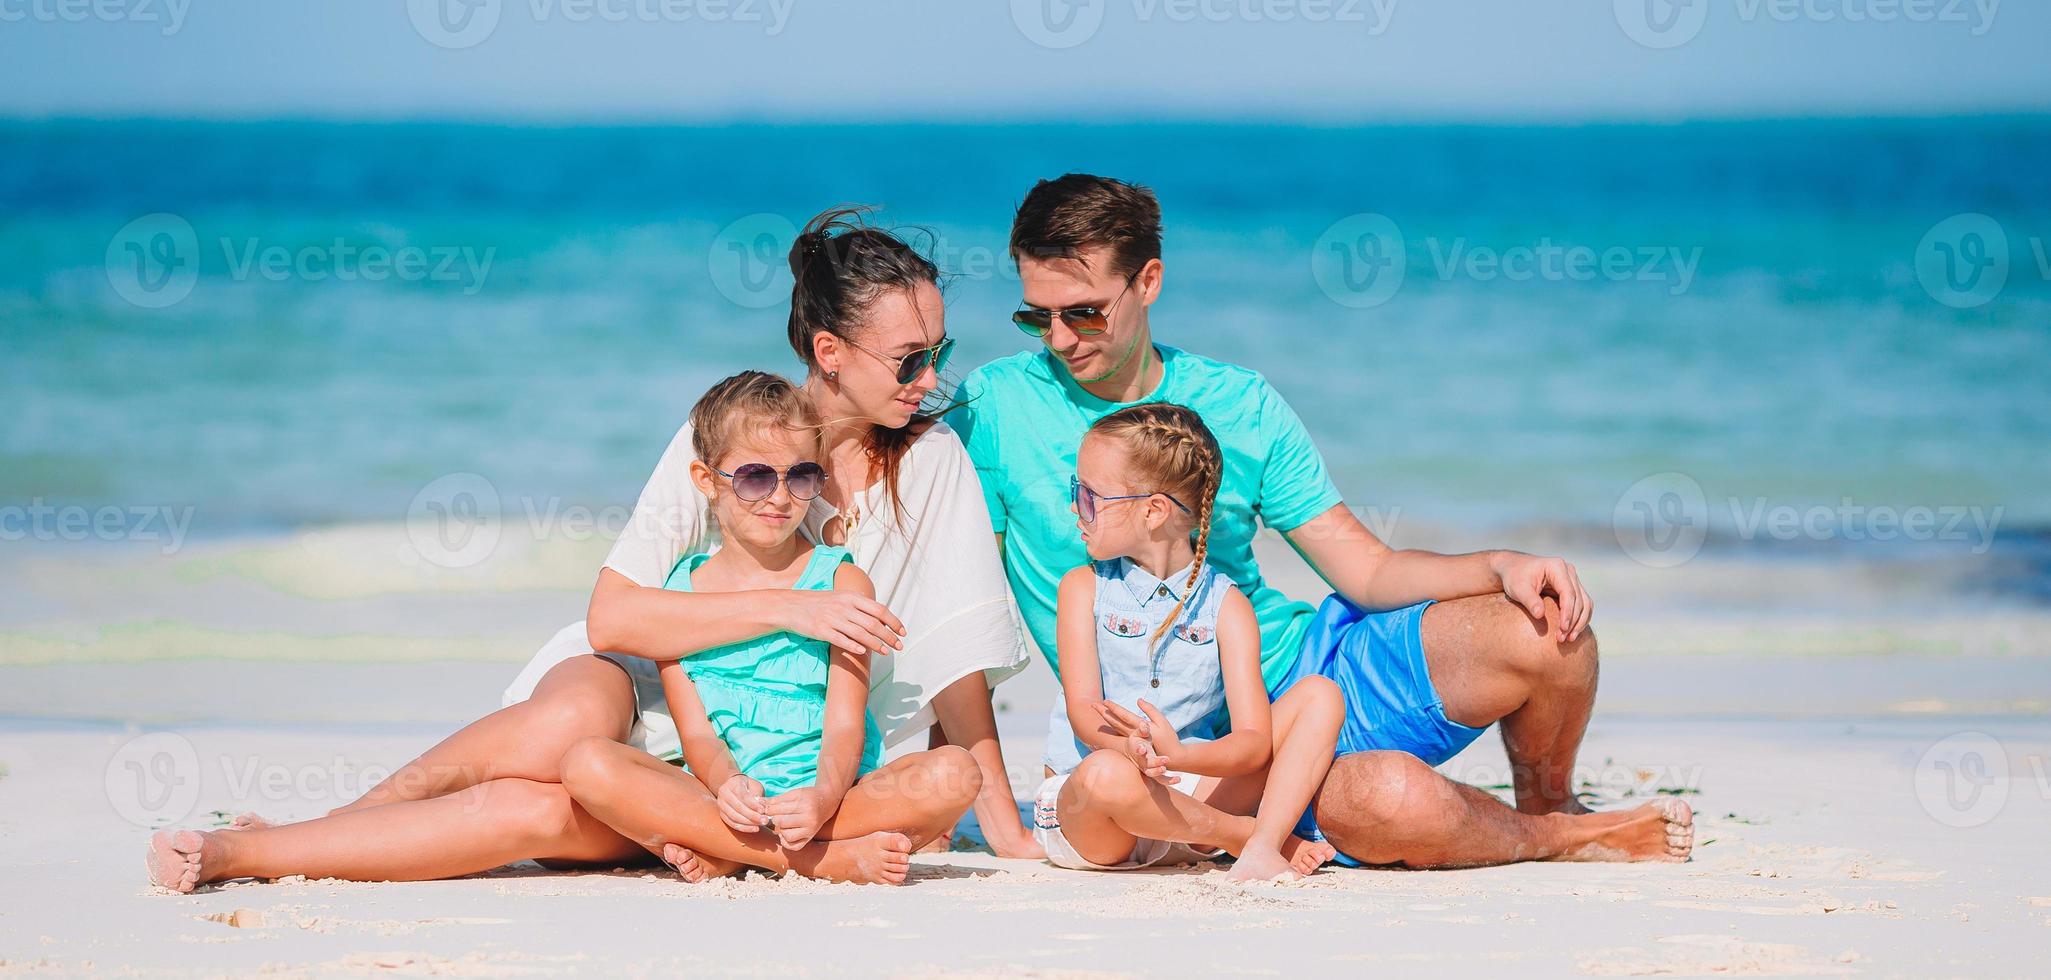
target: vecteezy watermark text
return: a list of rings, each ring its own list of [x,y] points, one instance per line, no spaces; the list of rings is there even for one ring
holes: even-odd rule
[[[1719,501],[1727,511],[1729,531],[1740,541],[1941,542],[1963,544],[1976,556],[1990,549],[2006,510],[2004,506],[1869,504],[1845,496],[1834,502],[1789,503],[1758,496],[1729,495]],[[1709,533],[1712,517],[1711,501],[1699,482],[1685,473],[1665,472],[1639,479],[1618,498],[1612,514],[1615,538],[1628,556],[1649,567],[1668,568],[1686,563],[1699,552]]]
[[[168,37],[178,34],[184,24],[193,0],[0,0],[0,23],[34,22],[43,24],[96,22],[101,23],[140,23],[157,25],[161,36]]]
[[[1746,26],[1763,22],[1859,25],[1901,23],[1962,27],[1972,37],[1981,37],[1991,29],[2001,0],[1727,0],[1732,18]],[[1714,9],[1724,5],[1716,0],[1613,0],[1613,17],[1626,36],[1643,47],[1655,49],[1676,48],[1693,40],[1705,27]]]
[[[1440,281],[1584,283],[1663,283],[1669,295],[1680,295],[1690,288],[1702,260],[1703,248],[1668,244],[1602,245],[1563,243],[1544,235],[1536,241],[1497,245],[1475,242],[1464,236],[1408,238],[1391,218],[1378,213],[1358,213],[1330,224],[1313,244],[1309,258],[1312,278],[1332,301],[1351,308],[1370,308],[1389,301],[1412,274],[1428,273]],[[1412,262],[1411,245],[1422,244],[1424,264]]]
[[[28,505],[0,505],[0,541],[33,540],[47,542],[121,541],[157,543],[163,555],[171,555],[181,549],[195,514],[194,506],[90,506],[49,504],[42,498],[32,498]]]
[[[630,23],[646,25],[681,24],[738,25],[761,29],[766,36],[778,36],[786,27],[796,0],[527,0],[523,5],[534,23]],[[499,0],[407,0],[408,15],[416,34],[437,47],[454,50],[472,48],[490,38],[499,26],[506,4]]]
[[[267,242],[257,237],[219,236],[216,243],[229,278],[238,282],[252,281],[445,283],[458,286],[464,295],[474,295],[484,287],[497,252],[495,247],[357,243],[339,235],[328,241],[289,245]],[[105,267],[110,287],[127,302],[148,309],[163,309],[185,300],[199,284],[203,243],[193,225],[180,215],[160,212],[134,219],[115,233],[104,252]]]
[[[1398,0],[1125,0],[1130,20],[1141,25],[1165,22],[1179,24],[1205,23],[1246,25],[1302,23],[1357,30],[1372,37],[1388,31]],[[1011,0],[1012,18],[1020,33],[1035,45],[1053,50],[1075,47],[1091,39],[1101,27],[1112,0]]]

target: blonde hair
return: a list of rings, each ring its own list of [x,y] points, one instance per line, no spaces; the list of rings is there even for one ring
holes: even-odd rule
[[[1149,642],[1149,649],[1154,649],[1181,616],[1206,560],[1215,500],[1222,477],[1223,454],[1213,433],[1192,409],[1167,403],[1148,403],[1126,407],[1097,420],[1088,433],[1118,440],[1126,448],[1129,475],[1151,492],[1169,494],[1192,511],[1197,524],[1194,561],[1181,598]]]
[[[718,382],[701,397],[689,414],[695,456],[708,466],[717,468],[721,459],[749,433],[771,425],[809,434],[816,442],[821,426],[813,406],[800,388],[779,375],[757,371],[745,371]]]

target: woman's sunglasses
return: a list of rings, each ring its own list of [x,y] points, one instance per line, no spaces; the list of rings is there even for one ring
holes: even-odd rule
[[[749,463],[740,465],[731,473],[715,468],[714,471],[730,480],[735,493],[742,501],[755,502],[773,495],[781,481],[793,498],[803,501],[812,500],[820,494],[828,476],[820,464],[810,461],[796,463],[782,473],[765,463]]]
[[[845,342],[883,361],[896,363],[896,381],[901,385],[910,385],[923,374],[929,366],[937,374],[943,371],[950,357],[954,343],[954,338],[945,338],[935,345],[912,351],[899,357],[893,357],[851,340]]]
[[[1012,313],[1012,320],[1023,331],[1038,338],[1044,338],[1051,329],[1053,320],[1057,317],[1075,333],[1086,336],[1100,335],[1109,329],[1108,309],[1130,289],[1138,274],[1136,270],[1127,280],[1119,295],[1104,307],[1086,306],[1058,309],[1048,309],[1026,306]]]
[[[1143,499],[1156,495],[1152,493],[1108,496],[1098,494],[1080,481],[1078,477],[1071,476],[1071,495],[1078,515],[1084,523],[1094,523],[1097,519],[1099,502],[1112,502],[1124,500]],[[1159,495],[1165,497],[1186,513],[1190,513],[1189,508],[1170,494],[1161,491]]]

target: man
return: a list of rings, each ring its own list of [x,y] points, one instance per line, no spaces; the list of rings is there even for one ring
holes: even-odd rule
[[[963,408],[950,416],[979,468],[1009,578],[1030,632],[1053,664],[1057,584],[1064,573],[1087,560],[1069,508],[1069,483],[1082,435],[1097,418],[1137,401],[1167,401],[1189,406],[1212,427],[1228,458],[1213,517],[1209,559],[1244,590],[1261,622],[1263,675],[1274,696],[1310,672],[1330,676],[1346,691],[1349,715],[1332,771],[1298,832],[1329,840],[1348,862],[1449,868],[1528,860],[1682,860],[1692,847],[1692,818],[1685,804],[1672,799],[1617,813],[1589,813],[1574,797],[1573,763],[1591,712],[1598,670],[1591,605],[1570,563],[1503,550],[1453,556],[1388,548],[1347,509],[1297,415],[1260,374],[1155,343],[1148,313],[1163,287],[1159,204],[1146,188],[1103,177],[1072,174],[1036,185],[1017,209],[1009,250],[1020,271],[1024,305],[1014,319],[1043,347],[985,364],[962,385]],[[1264,581],[1251,550],[1257,522],[1278,530],[1337,593],[1320,609],[1289,599]],[[1498,722],[1512,766],[1515,808],[1432,769]]]

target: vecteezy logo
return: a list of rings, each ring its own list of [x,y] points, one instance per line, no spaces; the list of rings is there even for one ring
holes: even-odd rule
[[[1011,0],[1011,10],[1014,23],[1025,37],[1036,45],[1055,50],[1074,47],[1083,43],[1093,36],[1101,25],[1104,13],[1104,0]]]
[[[708,253],[708,270],[716,288],[731,301],[744,307],[758,309],[774,306],[788,297],[788,253],[798,234],[798,228],[782,215],[755,212],[723,227],[715,237]]]
[[[1997,817],[2005,805],[2010,788],[2008,763],[2005,751],[1997,740],[1981,732],[1962,732],[1936,742],[1918,760],[1913,777],[1915,794],[1926,813],[1944,825],[1957,828],[1981,826]]]
[[[109,803],[122,818],[140,827],[155,827],[183,820],[196,806],[200,791],[199,761],[194,747],[182,736],[169,732],[158,732],[135,737],[117,749],[108,762],[104,774],[104,787]]]
[[[1709,0],[1614,0],[1615,19],[1626,35],[1642,46],[1654,49],[1668,49],[1687,43],[1700,32],[1706,19]]]
[[[1663,472],[1637,481],[1620,497],[1613,511],[1613,529],[1617,542],[1631,559],[1649,567],[1668,568],[1688,562],[1701,548],[1708,531],[1708,505],[1700,483],[1680,472]]]
[[[192,292],[199,275],[199,246],[193,226],[179,215],[160,212],[139,217],[121,228],[110,240],[104,256],[108,280],[115,293],[135,306],[157,310],[180,302]]]
[[[1407,250],[1401,231],[1392,220],[1376,212],[1351,215],[1329,226],[1313,245],[1310,261],[1313,278],[1329,298],[1341,305],[1354,308],[1368,308],[1380,305],[1398,293],[1407,272]]]
[[[431,44],[453,50],[473,47],[487,39],[496,28],[501,12],[501,0],[408,0],[409,17],[416,32]]]
[[[407,534],[414,551],[428,562],[444,568],[467,568],[487,559],[496,549],[501,529],[501,501],[491,481],[476,473],[455,473],[436,479],[417,493],[408,509]]]
[[[1934,225],[1921,239],[1914,257],[1918,280],[1928,294],[1942,304],[1961,309],[1978,307],[1992,300],[2006,284],[2010,265],[2009,243],[2003,227],[1991,217],[1977,212],[1953,215]]]

